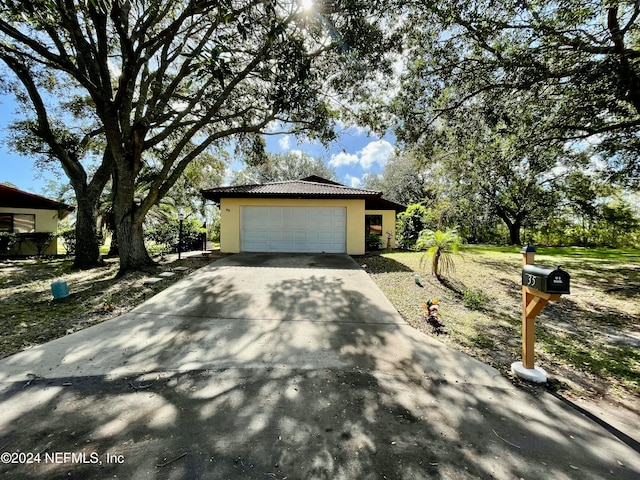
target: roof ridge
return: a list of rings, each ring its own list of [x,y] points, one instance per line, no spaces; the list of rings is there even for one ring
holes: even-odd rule
[[[383,192],[375,190],[366,189],[355,187],[350,186],[334,182],[330,183],[320,182],[314,182],[302,179],[298,180],[305,183],[326,186],[344,188],[352,190],[357,190],[365,192],[370,192],[382,194]]]
[[[23,195],[29,196],[37,199],[44,200],[54,203],[57,203],[63,205],[68,205],[63,202],[56,200],[52,199],[52,198],[30,192],[2,183],[0,183],[0,187],[3,187],[14,191]]]
[[[290,183],[300,183],[316,185],[327,187],[334,187],[352,190],[358,190],[364,192],[369,192],[378,194],[382,194],[383,192],[377,190],[373,190],[354,187],[335,182],[328,183],[324,182],[315,182],[303,179],[295,179],[291,180],[284,180],[262,183],[252,184],[238,185],[234,187],[238,188],[247,187],[262,186],[279,184]]]

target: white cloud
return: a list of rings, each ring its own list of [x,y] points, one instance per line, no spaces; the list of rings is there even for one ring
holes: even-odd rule
[[[591,146],[597,146],[601,144],[604,140],[605,139],[605,135],[601,134],[594,134],[586,139],[586,142]]]
[[[345,179],[350,186],[354,188],[360,188],[362,184],[362,180],[360,178],[347,174],[345,177]]]
[[[607,163],[601,156],[597,155],[593,155],[588,159],[590,160],[589,165],[589,170],[590,172],[597,171],[602,171],[606,169],[608,165]]]
[[[389,159],[395,155],[393,145],[385,140],[377,140],[370,143],[355,154],[351,154],[346,152],[342,152],[332,155],[328,165],[335,168],[343,166],[347,166],[359,164],[365,171],[371,169],[374,164],[384,167]]]
[[[361,157],[360,162],[361,165],[364,170],[368,170],[376,163],[382,167],[386,165],[388,159],[394,156],[394,148],[390,143],[385,140],[380,140],[370,143],[362,150],[359,153]]]
[[[336,167],[359,164],[361,158],[356,154],[350,154],[345,152],[341,152],[337,154],[333,154],[329,162],[329,166],[336,168]]]
[[[269,133],[274,133],[279,132],[283,130],[283,125],[281,122],[277,121],[272,121],[265,127],[265,131]]]
[[[281,149],[285,151],[287,151],[291,149],[291,140],[289,135],[284,136],[278,140],[278,144]]]

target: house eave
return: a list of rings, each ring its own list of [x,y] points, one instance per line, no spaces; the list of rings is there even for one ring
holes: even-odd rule
[[[9,208],[26,208],[38,210],[51,210],[58,211],[59,216],[61,211],[66,211],[65,217],[70,212],[74,211],[74,207],[45,197],[27,192],[5,185],[0,185],[0,207]]]
[[[260,184],[218,187],[210,189],[200,190],[203,197],[219,205],[224,198],[267,199],[332,200],[365,200],[365,208],[373,210],[394,210],[398,212],[404,211],[407,207],[382,198],[384,192],[350,187],[330,180],[315,176],[311,176],[298,180],[275,182]]]
[[[298,199],[320,199],[324,200],[337,199],[343,200],[347,199],[354,200],[374,200],[380,198],[379,195],[360,195],[338,194],[294,194],[272,193],[251,194],[244,192],[215,193],[204,190],[201,192],[203,197],[219,205],[222,198],[242,198],[259,199],[263,198]]]

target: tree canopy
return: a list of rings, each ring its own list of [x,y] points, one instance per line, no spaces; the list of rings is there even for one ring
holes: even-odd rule
[[[250,184],[256,184],[299,179],[313,175],[319,176],[327,179],[337,181],[337,175],[334,169],[330,167],[320,158],[315,158],[303,152],[288,152],[283,154],[275,153],[276,154],[267,153],[265,159],[260,163],[248,165],[245,169],[235,172],[231,180],[231,184],[237,185]]]
[[[421,158],[412,151],[403,151],[389,159],[384,170],[381,175],[366,175],[364,183],[364,188],[372,190],[383,191],[385,198],[403,205],[409,205],[415,203],[431,203],[435,198],[436,194],[434,190],[435,186]]]
[[[527,136],[538,143],[589,140],[608,165],[610,178],[636,186],[640,180],[638,153],[640,145],[640,4],[635,1],[614,2],[566,0],[546,2],[508,0],[504,1],[486,0],[471,1],[445,0],[437,3],[411,2],[406,29],[409,48],[407,72],[395,108],[401,119],[398,137],[407,142],[417,142],[442,118],[453,111],[474,102],[480,95],[495,105],[515,97],[534,103],[544,112]]]
[[[96,171],[101,174],[95,188],[99,191],[107,171],[113,182],[115,224],[118,234],[122,272],[149,262],[143,243],[142,223],[147,211],[167,193],[192,161],[209,149],[231,141],[243,143],[254,135],[279,129],[292,133],[302,132],[322,140],[331,139],[338,106],[335,95],[356,100],[374,69],[387,67],[385,57],[395,41],[389,21],[381,19],[389,11],[384,2],[317,2],[313,8],[303,9],[298,2],[274,0],[190,0],[182,2],[157,0],[66,1],[58,0],[36,0],[29,2],[2,0],[0,4],[0,58],[13,74],[9,87],[30,109],[31,132],[43,140],[79,192],[92,185],[77,147],[88,139],[99,138],[105,146]],[[134,202],[136,187],[146,164],[156,172],[139,203]]]

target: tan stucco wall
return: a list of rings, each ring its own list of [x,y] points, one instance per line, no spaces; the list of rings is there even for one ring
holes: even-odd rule
[[[220,221],[221,229],[221,235],[220,244],[221,252],[234,253],[240,252],[240,210],[242,206],[264,206],[319,207],[346,207],[347,221],[346,243],[347,253],[351,255],[361,255],[365,253],[364,230],[364,200],[346,200],[298,199],[276,199],[222,198],[220,207],[221,217]]]
[[[366,210],[364,215],[382,215],[382,236],[384,248],[388,247],[387,246],[387,232],[391,232],[390,248],[396,248],[396,212],[393,210]]]
[[[50,232],[57,233],[58,225],[58,210],[53,210],[31,209],[7,207],[0,207],[0,213],[25,214],[35,214],[35,232]],[[15,253],[29,255],[37,254],[36,248],[28,242],[24,242],[20,251]],[[44,253],[47,254],[57,254],[57,238],[53,239],[50,245]]]

